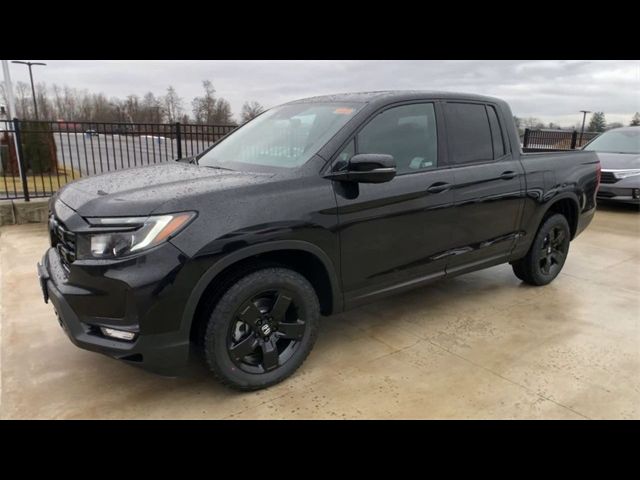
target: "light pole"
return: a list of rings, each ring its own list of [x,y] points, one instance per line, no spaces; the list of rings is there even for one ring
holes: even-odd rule
[[[585,122],[587,113],[592,113],[589,111],[582,110],[579,112],[583,113],[583,119],[581,131],[579,144],[582,145],[582,141],[583,137]]]
[[[12,61],[12,63],[19,64],[24,64],[28,66],[29,70],[30,80],[33,98],[34,105],[35,119],[39,120],[38,114],[36,97],[33,79],[32,72],[32,65],[39,65],[46,66],[46,63],[32,62],[16,61]]]

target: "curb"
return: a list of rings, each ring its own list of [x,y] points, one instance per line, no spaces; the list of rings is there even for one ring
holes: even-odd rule
[[[35,198],[28,202],[21,200],[0,200],[0,226],[7,225],[34,223],[40,223],[47,222],[49,214],[49,198]]]

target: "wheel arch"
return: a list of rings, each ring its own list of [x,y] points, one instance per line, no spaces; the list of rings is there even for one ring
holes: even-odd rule
[[[569,224],[571,235],[571,240],[575,237],[577,230],[580,211],[580,207],[577,195],[569,193],[558,197],[549,204],[545,210],[538,223],[537,231],[548,216],[557,213],[564,215]]]
[[[215,302],[223,292],[225,287],[248,273],[264,267],[277,265],[287,267],[303,275],[309,280],[317,294],[321,305],[321,313],[326,315],[343,311],[343,301],[337,272],[331,259],[324,251],[315,245],[304,241],[292,240],[284,240],[264,243],[240,249],[228,255],[210,267],[201,277],[192,291],[186,304],[182,320],[183,330],[187,331],[191,339],[198,338],[202,310],[209,306],[209,301]]]
[[[534,240],[537,233],[545,220],[550,214],[559,213],[564,215],[567,219],[570,229],[570,239],[575,238],[578,228],[580,213],[580,204],[577,195],[572,192],[565,192],[554,197],[546,203],[537,205],[535,213],[531,214],[523,229],[519,232],[523,238],[522,243],[518,242],[516,249],[512,253],[509,262],[511,263],[524,257],[529,250]]]

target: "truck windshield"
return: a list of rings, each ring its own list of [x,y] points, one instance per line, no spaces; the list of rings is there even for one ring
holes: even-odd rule
[[[362,104],[342,103],[300,103],[276,107],[260,115],[228,136],[198,159],[198,164],[204,166],[228,168],[235,169],[244,165],[291,168],[303,165],[342,127],[351,119]]]
[[[627,130],[613,130],[606,132],[599,136],[586,146],[585,145],[584,150],[594,151],[604,153],[613,153],[640,154],[640,127]]]

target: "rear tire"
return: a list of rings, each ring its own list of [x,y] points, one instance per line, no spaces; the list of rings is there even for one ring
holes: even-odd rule
[[[524,282],[531,285],[540,286],[548,284],[556,278],[562,269],[569,251],[570,237],[570,229],[566,218],[561,214],[553,214],[545,219],[540,227],[526,256],[511,264],[515,275]]]
[[[211,312],[204,338],[204,351],[207,363],[214,374],[223,384],[239,390],[257,390],[280,382],[296,371],[310,353],[317,336],[320,312],[319,302],[313,287],[303,275],[289,269],[277,267],[262,269],[246,275],[231,286],[221,297]]]

